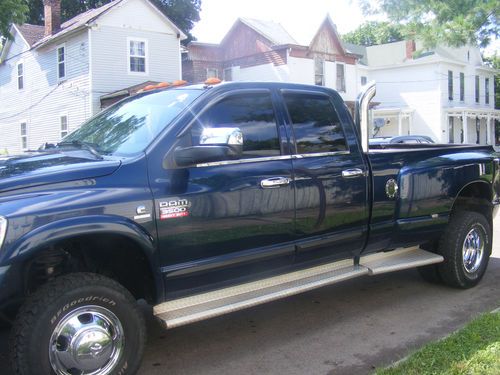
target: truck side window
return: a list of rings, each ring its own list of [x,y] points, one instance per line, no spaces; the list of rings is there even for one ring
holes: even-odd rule
[[[280,155],[280,147],[278,139],[277,124],[270,94],[259,94],[245,94],[231,96],[218,102],[202,114],[191,131],[193,145],[198,145],[201,128],[214,127],[237,127],[243,132],[243,158],[253,158]]]
[[[284,94],[285,100],[295,136],[297,148],[297,153],[302,154],[342,151],[347,150],[347,146],[341,123],[333,106],[328,97],[310,94]]]

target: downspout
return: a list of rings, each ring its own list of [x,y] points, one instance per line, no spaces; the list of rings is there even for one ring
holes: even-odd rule
[[[88,23],[87,25],[88,29],[88,56],[89,62],[88,66],[89,72],[88,71],[89,83],[89,116],[85,118],[87,119],[93,116],[93,112],[93,74],[92,53],[92,31],[91,27]],[[87,113],[84,114],[87,116]]]

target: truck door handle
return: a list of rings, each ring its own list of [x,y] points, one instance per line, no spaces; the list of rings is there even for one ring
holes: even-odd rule
[[[351,178],[365,175],[363,170],[358,168],[353,168],[355,169],[349,169],[342,171],[342,177],[347,178]]]
[[[287,185],[290,183],[290,179],[286,177],[273,177],[271,178],[265,179],[261,181],[261,187],[264,188],[277,188],[282,186]]]

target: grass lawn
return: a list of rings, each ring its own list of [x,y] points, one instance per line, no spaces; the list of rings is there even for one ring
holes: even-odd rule
[[[393,367],[377,371],[375,375],[394,375],[398,374],[411,375],[429,375],[433,374],[458,375],[500,375],[500,312],[498,313],[487,313],[474,320],[459,331],[440,341],[428,344],[402,362]]]

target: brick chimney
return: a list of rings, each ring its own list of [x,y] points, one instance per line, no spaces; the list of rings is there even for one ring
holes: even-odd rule
[[[413,54],[416,50],[416,47],[415,40],[406,40],[406,59],[410,60],[413,59]]]
[[[44,8],[45,35],[45,36],[52,35],[60,29],[61,21],[61,0],[43,0]]]

